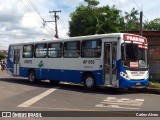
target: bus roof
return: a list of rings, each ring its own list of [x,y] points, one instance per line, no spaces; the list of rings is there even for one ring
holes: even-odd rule
[[[118,37],[116,38],[121,37],[123,37],[124,34],[129,34],[127,33],[111,33],[109,34],[101,34],[93,35],[83,36],[73,37],[62,39],[44,40],[39,41],[29,42],[18,43],[10,44],[10,46],[18,45],[31,44],[43,43],[58,42],[72,41],[85,40],[98,39],[102,38],[101,39],[108,37]]]

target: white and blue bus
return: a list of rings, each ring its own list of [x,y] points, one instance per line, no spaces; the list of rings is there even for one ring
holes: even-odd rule
[[[124,33],[116,33],[112,34],[108,34],[85,36],[75,37],[64,39],[52,40],[46,41],[30,42],[14,44],[10,44],[9,46],[7,64],[8,69],[8,73],[14,76],[28,77],[29,82],[36,82],[42,80],[48,80],[51,82],[56,83],[61,81],[77,83],[82,83],[85,87],[89,89],[93,89],[97,86],[111,86],[121,88],[144,87],[148,85],[149,75],[148,67],[147,54],[148,47],[146,38],[137,35]]]

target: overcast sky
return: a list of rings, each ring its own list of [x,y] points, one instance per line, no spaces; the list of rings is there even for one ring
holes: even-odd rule
[[[74,11],[78,5],[84,4],[83,0],[0,0],[0,49],[7,49],[8,45],[12,43],[23,42],[31,41],[46,40],[53,39],[53,37],[55,33],[54,27],[54,23],[47,23],[44,27],[43,20],[43,19],[47,21],[53,20],[53,15],[49,13],[49,11],[58,10],[62,10],[60,11],[62,12],[57,14],[61,17],[60,18],[58,22],[58,29],[59,37],[61,38],[65,38],[69,36],[67,36],[68,30],[68,22],[70,19],[70,13]],[[130,12],[133,7],[135,7],[138,11],[143,10],[144,14],[144,20],[152,20],[156,18],[160,17],[160,9],[159,4],[160,6],[160,0],[99,0],[100,4],[100,6],[109,5],[111,6],[114,5],[120,10],[122,10],[122,12]]]

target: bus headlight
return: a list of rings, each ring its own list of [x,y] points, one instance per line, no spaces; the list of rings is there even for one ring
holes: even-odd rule
[[[149,73],[148,71],[145,77],[145,79],[149,78]]]
[[[128,80],[130,80],[129,76],[123,72],[120,72],[120,76]]]

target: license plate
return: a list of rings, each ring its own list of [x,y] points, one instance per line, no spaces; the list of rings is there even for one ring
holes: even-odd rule
[[[142,84],[140,83],[136,83],[136,86],[140,86]]]

